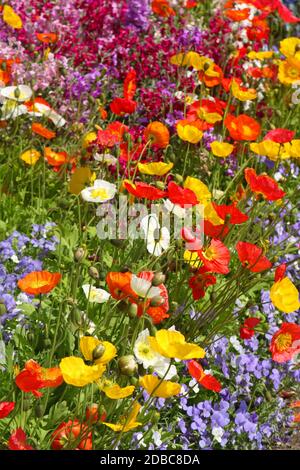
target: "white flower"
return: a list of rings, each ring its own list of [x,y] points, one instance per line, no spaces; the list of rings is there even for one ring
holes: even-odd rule
[[[144,217],[141,221],[141,227],[144,233],[147,244],[147,249],[149,253],[156,256],[160,256],[165,250],[167,250],[170,244],[170,234],[169,230],[165,227],[161,227],[158,219],[155,214],[151,214]]]
[[[152,283],[146,279],[135,276],[137,275],[132,275],[130,286],[139,297],[144,298],[150,299],[152,298],[160,295],[160,289],[161,288],[152,286]]]
[[[222,439],[223,436],[225,431],[220,427],[217,426],[212,429],[212,434],[218,443],[221,443]]]
[[[26,106],[21,104],[22,105],[18,105],[16,101],[12,100],[5,100],[1,109],[1,119],[4,120],[10,119],[14,119],[20,116],[28,113],[28,110]]]
[[[113,165],[117,164],[117,158],[112,155],[108,153],[105,153],[101,154],[97,153],[93,156],[95,160],[108,165]]]
[[[110,298],[110,294],[106,291],[104,289],[98,288],[95,287],[89,284],[87,284],[82,286],[82,288],[84,292],[87,299],[92,303],[100,303],[100,304],[105,302]]]
[[[1,97],[18,102],[24,102],[29,101],[32,95],[32,90],[29,86],[25,85],[20,85],[16,86],[10,86],[2,88],[0,92]]]
[[[157,447],[160,447],[162,444],[161,435],[159,431],[154,431],[152,435],[152,439],[154,443]]]
[[[237,337],[235,336],[231,336],[229,340],[232,345],[236,351],[243,355],[244,351],[244,350],[239,341]]]
[[[115,195],[117,190],[116,185],[110,183],[104,180],[95,180],[94,185],[91,187],[86,188],[81,191],[81,195],[84,200],[90,202],[102,203],[112,199]]]
[[[144,329],[138,336],[135,342],[133,350],[135,356],[138,363],[143,365],[144,369],[152,367],[154,372],[156,372],[159,376],[165,380],[168,380],[177,375],[177,370],[174,365],[170,366],[170,359],[164,357],[152,349],[148,338],[150,334],[148,329]]]
[[[169,199],[165,199],[167,200],[164,200],[164,206],[168,211],[172,213],[176,216],[180,218],[184,218],[186,214],[186,210],[180,206],[171,202]]]
[[[59,128],[64,126],[66,124],[66,120],[54,110],[49,106],[44,103],[40,103],[35,101],[34,104],[33,111],[29,111],[30,116],[39,117],[44,116],[51,120],[55,126]]]
[[[189,384],[188,384],[191,389],[192,389],[194,393],[198,393],[200,390],[200,388],[198,382],[193,378],[194,379],[190,380]]]

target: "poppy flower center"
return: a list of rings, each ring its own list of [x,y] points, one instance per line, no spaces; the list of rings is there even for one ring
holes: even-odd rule
[[[289,348],[292,344],[292,337],[290,333],[285,333],[280,335],[279,335],[277,339],[276,340],[276,346],[279,351],[283,351]]]
[[[98,198],[102,199],[102,200],[107,198],[108,197],[108,193],[106,189],[102,188],[100,188],[92,190],[91,194],[94,199]]]
[[[203,253],[203,256],[208,260],[212,260],[216,258],[216,250],[215,252],[214,248],[210,247]]]

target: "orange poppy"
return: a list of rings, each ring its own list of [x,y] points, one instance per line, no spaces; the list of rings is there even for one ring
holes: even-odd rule
[[[46,44],[52,44],[56,43],[58,39],[58,35],[55,33],[36,33],[36,36],[39,41]]]
[[[160,199],[166,196],[167,194],[166,192],[161,190],[146,183],[141,182],[133,183],[127,180],[126,179],[123,183],[123,184],[125,188],[129,193],[138,198],[143,198],[151,200],[155,200]]]
[[[188,369],[191,376],[200,384],[206,389],[214,391],[218,393],[221,391],[222,387],[221,383],[214,377],[210,374],[206,374],[203,369],[201,365],[196,361],[192,360],[188,362]]]
[[[151,140],[153,145],[155,145],[160,148],[164,148],[168,146],[169,145],[170,135],[169,131],[165,125],[158,121],[154,121],[150,123],[149,123],[147,127],[145,128],[144,133],[145,138],[147,141]]]
[[[92,432],[89,428],[87,424],[83,423],[76,419],[61,423],[52,435],[53,440],[51,446],[52,450],[59,450],[63,449],[69,445],[73,443],[76,445],[76,450],[92,450]]]
[[[213,66],[208,68],[207,70],[199,71],[198,75],[200,80],[204,82],[207,87],[211,88],[218,85],[222,82],[224,75],[222,70],[217,64],[213,64]]]
[[[22,291],[32,295],[36,295],[49,293],[59,282],[61,279],[61,273],[51,273],[47,271],[35,271],[28,274],[24,277],[18,281],[18,286]]]
[[[65,152],[56,152],[49,147],[45,147],[44,152],[44,154],[45,158],[50,165],[56,167],[60,166],[68,162],[68,154]]]
[[[270,350],[272,354],[272,359],[277,362],[281,363],[289,361],[297,354],[300,352],[300,326],[294,323],[283,322],[279,330],[274,334],[271,341]]]
[[[61,371],[59,367],[48,368],[44,368],[40,366],[37,362],[31,359],[25,363],[24,369],[16,376],[15,381],[17,386],[23,391],[29,393],[29,392],[33,393],[37,397],[41,397],[42,393],[38,390],[42,388],[55,387],[59,386],[63,383],[63,379]]]
[[[112,147],[121,142],[123,137],[124,133],[128,131],[128,127],[122,123],[118,121],[115,121],[106,126],[108,127],[104,130],[100,129],[97,134],[97,141],[98,145],[105,147]]]
[[[126,76],[124,82],[123,86],[123,90],[124,98],[129,99],[127,100],[132,100],[135,94],[136,90],[136,71],[133,69],[131,69]]]
[[[132,274],[131,272],[124,272],[126,273],[118,272],[109,272],[106,277],[106,281],[111,295],[114,299],[119,300],[126,298],[131,294],[134,295],[133,291],[131,291],[130,285]]]
[[[130,99],[116,97],[111,103],[110,106],[111,111],[115,114],[119,116],[122,116],[126,114],[131,114],[135,112],[137,104],[136,102]]]
[[[258,137],[261,131],[261,127],[259,123],[254,119],[246,115],[242,114],[236,117],[230,114],[225,118],[225,125],[229,132],[232,139],[237,140],[255,141]]]
[[[250,10],[249,8],[244,8],[240,10],[231,9],[225,10],[224,14],[225,14],[226,17],[234,21],[241,21],[245,20],[249,18]]]
[[[48,129],[41,124],[36,122],[32,124],[31,128],[33,132],[49,140],[50,140],[56,137],[56,133]]]
[[[152,9],[153,12],[160,16],[165,17],[173,16],[176,14],[175,13],[174,9],[170,6],[168,1],[166,0],[153,0],[151,5]]]

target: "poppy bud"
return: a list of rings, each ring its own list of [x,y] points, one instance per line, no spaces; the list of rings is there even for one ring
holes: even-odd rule
[[[166,277],[162,272],[159,272],[155,273],[153,278],[152,281],[152,285],[155,286],[159,286],[159,285],[164,283],[166,278]]]
[[[138,311],[138,307],[137,304],[132,304],[129,306],[128,313],[129,318],[136,318],[137,316]]]
[[[165,184],[161,181],[157,181],[155,184],[158,189],[163,190],[165,189]]]
[[[71,310],[70,318],[72,322],[75,326],[81,326],[81,319],[82,321],[81,312],[75,307]]]
[[[178,174],[175,174],[175,179],[177,183],[181,184],[183,182],[183,178],[182,175]]]
[[[99,279],[99,273],[97,269],[98,268],[96,268],[92,266],[90,268],[89,266],[88,272],[91,278],[95,280]]]
[[[79,262],[83,260],[86,254],[86,250],[84,248],[80,247],[78,248],[77,248],[74,254],[74,257],[75,261]]]
[[[120,270],[121,273],[131,272],[130,268],[126,265],[124,265]]]
[[[124,245],[124,240],[118,239],[111,239],[110,242],[112,245],[118,248],[122,248]]]
[[[138,384],[138,379],[135,377],[131,377],[130,379],[130,383],[135,386],[139,385]]]
[[[118,362],[118,366],[121,373],[121,374],[129,376],[133,376],[137,371],[138,370],[138,366],[133,355],[127,355],[121,357]]]
[[[105,346],[102,344],[98,344],[94,349],[92,353],[92,357],[94,361],[101,358],[105,352]]]
[[[20,96],[21,94],[21,93],[18,87],[17,87],[14,92],[14,95],[17,100]]]
[[[158,307],[162,305],[163,305],[164,301],[164,299],[160,296],[159,295],[154,297],[153,297],[150,302],[150,306],[153,307]]]

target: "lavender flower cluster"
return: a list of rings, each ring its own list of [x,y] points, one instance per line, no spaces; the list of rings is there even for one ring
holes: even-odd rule
[[[20,306],[27,303],[33,303],[33,299],[25,293],[18,293],[17,283],[20,278],[33,271],[38,271],[43,269],[43,260],[49,253],[54,251],[58,243],[57,237],[51,233],[55,224],[50,222],[43,225],[33,224],[30,237],[15,230],[7,239],[0,241],[0,333],[5,341],[9,340],[16,324],[25,322],[26,318]]]

